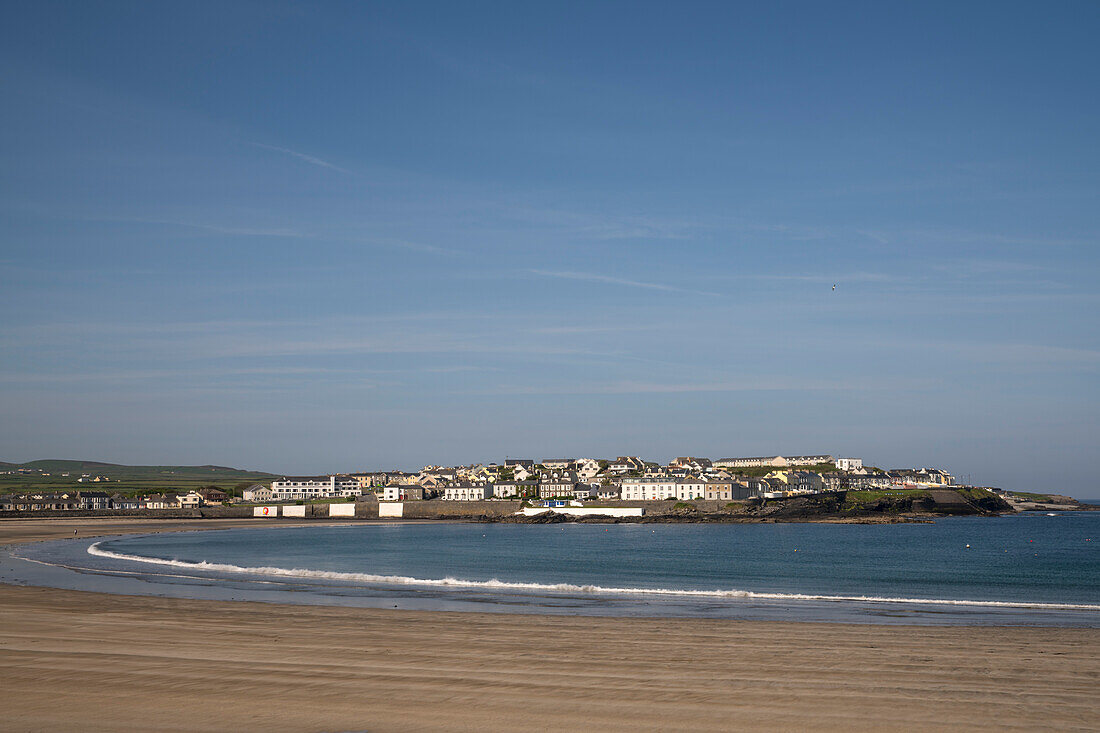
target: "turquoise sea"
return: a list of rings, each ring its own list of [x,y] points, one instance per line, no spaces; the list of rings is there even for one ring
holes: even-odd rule
[[[172,533],[54,542],[21,547],[0,565],[0,576],[23,573],[18,582],[57,584],[71,575],[113,591],[363,606],[598,615],[747,618],[920,623],[996,623],[1100,626],[1100,512],[1055,512],[995,518],[949,518],[929,524],[871,525],[805,524],[706,524],[532,525],[443,523],[351,524]]]

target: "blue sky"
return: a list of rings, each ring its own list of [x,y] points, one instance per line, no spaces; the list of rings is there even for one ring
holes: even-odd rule
[[[1100,386],[1100,190],[1099,5],[994,3],[550,4],[512,3],[37,3],[5,4],[0,21],[0,269],[0,443],[3,461],[56,457],[135,463],[212,463],[298,473],[566,455],[725,456],[820,451],[860,456],[881,466],[937,465],[980,483],[1094,495]]]

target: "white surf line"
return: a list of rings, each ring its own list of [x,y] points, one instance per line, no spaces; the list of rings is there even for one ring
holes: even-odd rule
[[[246,567],[230,564],[173,560],[118,553],[100,548],[97,542],[88,547],[88,554],[126,561],[162,565],[196,570],[293,578],[303,578],[401,585],[499,590],[542,591],[609,595],[675,596],[788,601],[862,602],[920,605],[934,605],[1080,611],[1100,612],[1100,605],[1001,601],[991,601],[806,594],[792,594],[738,590],[702,590],[651,588],[625,588],[563,583],[551,584],[492,580],[478,581],[451,578],[435,579],[422,579],[413,577],[273,567]]]
[[[9,556],[20,561],[38,564],[43,566],[60,568],[76,572],[82,572],[96,575],[153,577],[164,578],[176,578],[190,580],[207,580],[200,576],[172,573],[160,573],[149,571],[132,571],[112,569],[93,568],[29,558],[11,552]],[[244,582],[273,585],[286,585],[277,581],[258,579],[250,579]]]

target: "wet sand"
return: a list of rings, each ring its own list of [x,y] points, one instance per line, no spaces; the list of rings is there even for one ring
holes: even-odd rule
[[[1096,730],[1100,722],[1100,629],[925,627],[692,620],[586,618],[373,610],[133,597],[0,585],[0,689],[4,730],[608,730],[1036,730]],[[82,535],[177,529],[257,524],[248,520],[162,521],[42,520],[25,522],[0,521],[0,543]]]

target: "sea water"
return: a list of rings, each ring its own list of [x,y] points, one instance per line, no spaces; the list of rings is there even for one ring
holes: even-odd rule
[[[79,542],[45,543],[16,551],[29,559],[114,578],[140,578],[144,587],[157,586],[160,594],[217,597],[228,592],[239,598],[334,604],[605,615],[637,615],[968,623],[1050,623],[1060,625],[1100,625],[1100,512],[1056,512],[993,518],[952,518],[917,524],[702,524],[532,525],[444,523],[352,524],[152,534]]]

